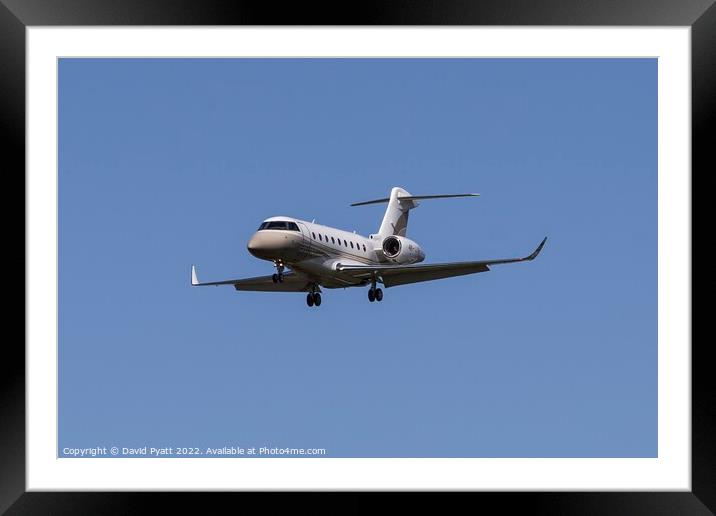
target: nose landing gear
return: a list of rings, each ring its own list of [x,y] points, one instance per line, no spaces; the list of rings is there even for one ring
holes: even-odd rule
[[[276,266],[277,272],[272,275],[272,279],[273,283],[282,283],[283,281],[283,272],[285,267],[283,262],[281,261],[283,260],[275,260],[274,263],[275,268]]]

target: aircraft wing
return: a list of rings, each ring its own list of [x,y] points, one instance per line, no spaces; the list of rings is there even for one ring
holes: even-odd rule
[[[195,267],[192,265],[192,271],[191,282],[192,286],[207,286],[232,285],[236,290],[247,291],[288,292],[310,292],[310,282],[305,276],[291,272],[287,272],[283,274],[283,282],[279,283],[274,283],[271,276],[264,276],[248,278],[227,280],[212,282],[199,282],[197,276]]]
[[[389,287],[412,283],[427,281],[488,271],[490,265],[529,261],[537,257],[547,240],[546,236],[532,254],[522,258],[516,258],[461,262],[431,264],[358,266],[352,265],[339,266],[338,270],[348,273],[357,278],[366,279],[375,274],[380,277],[385,287]]]

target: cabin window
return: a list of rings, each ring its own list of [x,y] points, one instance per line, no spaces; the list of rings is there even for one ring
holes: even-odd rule
[[[346,240],[344,240],[344,243],[347,248],[348,244]]]
[[[331,237],[331,240],[334,245],[335,243],[335,241],[334,237]]]
[[[312,232],[312,236],[314,240],[316,239],[316,235],[315,232]]]
[[[363,251],[365,252],[366,251],[366,247],[364,243],[363,245]]]
[[[350,243],[351,248],[354,248],[354,245],[352,241]]]
[[[340,239],[337,240],[337,241],[337,242],[340,247],[341,243]]]
[[[322,237],[320,233],[319,234],[319,240],[323,241],[322,240]]]

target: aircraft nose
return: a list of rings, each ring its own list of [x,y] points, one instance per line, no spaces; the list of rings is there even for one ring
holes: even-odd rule
[[[255,255],[258,252],[262,251],[265,247],[266,242],[259,233],[255,233],[250,239],[247,244],[247,248],[250,253]]]
[[[274,252],[279,251],[281,243],[277,235],[270,232],[260,231],[262,232],[256,232],[250,239],[247,245],[248,251],[253,255],[259,258],[270,258]]]

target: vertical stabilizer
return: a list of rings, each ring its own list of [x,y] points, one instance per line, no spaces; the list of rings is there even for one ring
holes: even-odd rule
[[[411,194],[399,187],[393,187],[390,196],[385,214],[378,233],[383,238],[391,235],[406,236],[409,214],[409,210],[418,206],[417,202],[410,200],[400,200],[401,197],[411,197]]]

